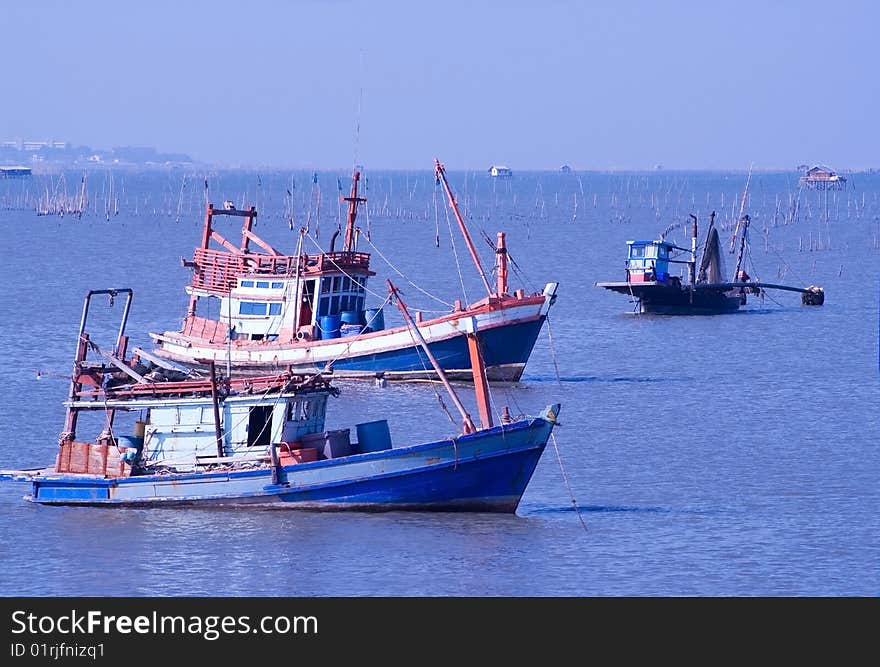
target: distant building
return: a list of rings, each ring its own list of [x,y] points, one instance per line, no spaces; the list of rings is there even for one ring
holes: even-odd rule
[[[826,166],[820,164],[816,164],[808,168],[799,180],[800,184],[810,188],[819,190],[836,189],[842,189],[845,185],[847,179]]]
[[[48,141],[24,141],[17,144],[20,146],[19,150],[34,152],[46,149],[66,150],[68,147],[68,142],[50,140]]]
[[[561,168],[561,172],[564,173],[571,173],[572,170],[570,166],[566,164],[563,164]]]
[[[128,146],[116,147],[112,150],[95,149],[87,146],[74,146],[65,141],[8,139],[0,141],[0,164],[36,163],[60,165],[70,165],[88,163],[131,165],[171,165],[192,163],[192,157],[182,153],[159,153],[154,147]]]
[[[489,172],[490,176],[495,177],[509,177],[513,175],[510,168],[506,166],[498,165],[494,165],[489,168]]]

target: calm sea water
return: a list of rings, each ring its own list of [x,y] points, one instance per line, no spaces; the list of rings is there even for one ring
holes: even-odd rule
[[[749,273],[767,281],[825,287],[826,305],[803,308],[797,294],[776,293],[736,314],[709,318],[636,316],[627,298],[594,287],[596,281],[622,279],[626,240],[652,237],[695,212],[704,224],[713,208],[728,239],[746,181],[746,173],[517,173],[509,181],[452,171],[450,177],[477,239],[504,229],[517,267],[510,285],[538,291],[547,280],[560,282],[559,298],[519,385],[492,387],[495,402],[529,414],[559,400],[561,425],[539,464],[516,515],[199,510],[114,510],[40,507],[22,501],[25,485],[0,483],[0,593],[7,595],[260,595],[728,596],[877,595],[880,591],[880,486],[878,398],[878,264],[880,245],[880,175],[853,174],[845,190],[827,196],[798,190],[797,174],[753,174],[745,207],[752,219]],[[0,270],[0,379],[0,468],[37,466],[51,461],[63,422],[64,374],[69,371],[84,292],[92,288],[131,287],[136,292],[129,330],[134,344],[149,345],[148,331],[175,329],[184,315],[188,275],[179,258],[190,256],[201,226],[206,177],[212,201],[259,207],[258,232],[282,250],[294,252],[297,227],[307,224],[325,248],[339,218],[339,185],[348,190],[347,173],[281,173],[93,172],[86,178],[90,207],[84,216],[35,215],[34,200],[79,191],[81,171],[0,183],[0,224],[6,248]],[[457,234],[452,245],[447,214],[430,172],[367,173],[368,212],[358,220],[393,268],[374,252],[374,302],[384,297],[384,278],[393,277],[412,306],[427,311],[446,308],[410,286],[397,271],[443,301],[479,296],[479,281]],[[457,429],[439,407],[435,387],[353,383],[329,406],[331,427],[387,416],[395,442],[411,442],[451,434]],[[677,228],[666,237],[687,246],[686,230]],[[490,249],[478,240],[485,263],[492,262]],[[220,227],[235,241],[236,227]]]

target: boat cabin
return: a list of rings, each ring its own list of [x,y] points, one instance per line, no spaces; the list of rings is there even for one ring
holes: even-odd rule
[[[326,406],[328,391],[315,391],[302,394],[282,394],[267,401],[263,395],[230,396],[219,406],[220,428],[223,438],[221,448],[224,456],[236,460],[262,459],[272,443],[301,443],[304,437],[324,431]],[[120,406],[130,410],[145,407],[146,412],[143,449],[143,461],[148,464],[168,463],[179,469],[202,464],[218,457],[219,451],[216,440],[216,429],[212,401],[208,398],[144,400],[141,406],[137,400],[120,401]]]
[[[627,241],[628,249],[626,264],[626,280],[631,283],[654,282],[665,282],[669,277],[669,263],[670,253],[675,247],[672,243],[658,240],[650,241]]]
[[[369,323],[371,331],[383,328],[385,322],[371,311],[365,311],[365,294],[368,277],[376,274],[369,270],[370,254],[356,251],[354,236],[354,213],[350,211],[344,250],[325,252],[313,255],[306,254],[286,255],[279,252],[251,230],[257,214],[254,208],[242,211],[229,207],[215,209],[209,204],[207,208],[202,244],[195,249],[193,260],[183,263],[194,270],[192,284],[187,288],[190,303],[182,333],[217,343],[228,341],[304,341],[338,337],[346,333],[358,333]],[[242,243],[239,248],[221,236],[211,225],[215,215],[243,216]],[[354,189],[350,200],[355,204],[362,201]],[[222,249],[209,248],[211,240],[220,245]],[[252,248],[250,243],[260,246],[261,252]]]
[[[291,388],[282,377],[254,379],[251,385],[238,380],[224,385],[224,397],[215,401],[207,381],[193,381],[133,384],[105,390],[80,384],[67,402],[69,431],[62,436],[60,457],[56,465],[58,472],[95,472],[90,469],[76,469],[82,465],[91,466],[89,456],[112,453],[126,463],[140,462],[144,466],[166,466],[177,471],[196,470],[201,466],[222,463],[265,462],[272,445],[286,447],[288,452],[310,446],[324,432],[327,398],[336,391],[322,380],[314,380],[311,385]],[[104,428],[94,444],[78,441],[75,436],[80,416],[86,419],[91,413]],[[108,423],[106,417],[108,409],[114,418]],[[107,466],[106,459],[100,467],[103,475]],[[134,427],[129,431],[128,424],[135,418]],[[131,470],[125,470],[121,476],[128,476]],[[127,431],[133,435],[118,435]]]
[[[805,171],[804,175],[799,178],[800,184],[815,189],[842,189],[845,184],[847,179],[828,167],[817,163]]]
[[[226,296],[220,296],[218,318],[230,333],[233,340],[277,340],[284,332],[289,337],[296,336],[301,339],[321,338],[323,333],[330,334],[344,323],[360,325],[365,323],[365,292],[368,275],[355,275],[334,271],[326,271],[314,276],[281,276],[245,275],[236,277],[236,283]]]

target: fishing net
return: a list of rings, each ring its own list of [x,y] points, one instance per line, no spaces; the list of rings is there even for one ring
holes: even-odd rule
[[[699,269],[698,282],[709,283],[719,283],[724,281],[725,271],[724,273],[723,258],[720,249],[719,239],[717,230],[713,228],[709,231]]]

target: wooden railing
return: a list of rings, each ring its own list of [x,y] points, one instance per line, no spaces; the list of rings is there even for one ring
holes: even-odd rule
[[[194,255],[193,288],[224,294],[237,285],[237,279],[244,275],[293,275],[296,271],[297,256],[273,255],[258,253],[239,254],[211,249],[197,248]],[[335,252],[318,255],[301,255],[300,260],[300,273],[304,275],[327,271],[356,269],[361,273],[369,268],[370,257],[369,253],[349,252]]]

